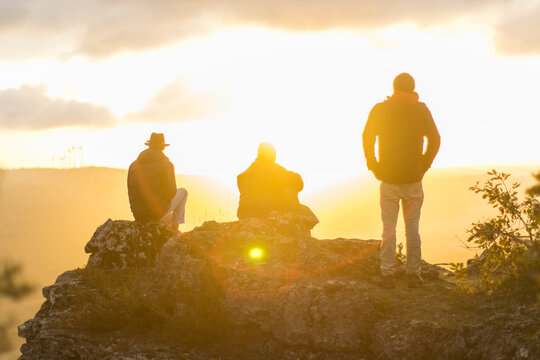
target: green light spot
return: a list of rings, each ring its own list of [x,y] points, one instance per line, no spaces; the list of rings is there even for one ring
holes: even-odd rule
[[[260,248],[252,248],[249,253],[250,258],[254,260],[260,260],[264,255],[264,251]]]

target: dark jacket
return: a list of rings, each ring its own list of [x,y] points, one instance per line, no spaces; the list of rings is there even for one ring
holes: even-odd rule
[[[237,182],[240,193],[239,207],[237,213],[238,218],[257,217],[264,217],[273,211],[297,211],[301,206],[298,199],[298,194],[303,188],[303,181],[299,174],[289,171],[274,162],[258,159],[251,164],[251,166],[237,177]]]
[[[429,110],[425,104],[418,101],[418,94],[397,93],[385,101],[374,106],[369,115],[363,134],[363,147],[368,169],[372,171],[377,178],[385,183],[396,184],[412,183],[421,181],[425,173],[430,167],[440,147],[440,136]],[[378,162],[375,156],[374,145],[378,137]],[[427,149],[423,154],[424,142],[424,137],[427,137]]]
[[[127,184],[131,210],[134,216],[137,221],[146,221],[157,220],[164,216],[168,210],[172,199],[175,195],[177,190],[175,177],[174,166],[164,154],[161,150],[149,148],[140,153],[139,157],[129,166]]]

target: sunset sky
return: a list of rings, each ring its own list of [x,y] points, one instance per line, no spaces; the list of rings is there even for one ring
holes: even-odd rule
[[[442,146],[434,167],[510,164],[540,165],[540,1],[476,0],[351,1],[347,0],[154,0],[107,1],[91,0],[0,0],[0,167],[51,167],[58,166],[67,148],[82,147],[84,165],[127,167],[142,149],[151,132],[163,132],[170,146],[166,151],[179,173],[210,175],[230,185],[254,158],[258,142],[270,141],[277,147],[279,163],[302,174],[307,188],[318,189],[367,172],[361,148],[361,134],[371,106],[391,95],[393,78],[400,72],[409,72],[415,78],[420,99],[429,106],[442,137]]]

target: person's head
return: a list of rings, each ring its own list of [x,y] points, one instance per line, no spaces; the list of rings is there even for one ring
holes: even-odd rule
[[[272,144],[267,142],[259,143],[257,158],[258,159],[271,162],[275,162],[276,158],[276,152],[275,148]]]
[[[164,134],[162,133],[152,133],[150,139],[144,143],[152,149],[163,150],[167,146],[170,144],[166,144],[164,138]]]
[[[393,86],[394,92],[400,92],[413,93],[415,88],[415,82],[413,78],[410,74],[406,73],[402,73],[398,75],[395,78],[393,82]]]

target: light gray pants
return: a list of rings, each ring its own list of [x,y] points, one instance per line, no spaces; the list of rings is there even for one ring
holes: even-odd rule
[[[185,207],[188,195],[187,189],[182,188],[178,188],[176,193],[172,200],[171,199],[171,204],[169,209],[167,213],[162,217],[162,220],[169,221],[175,226],[185,223]]]
[[[381,214],[383,225],[382,241],[380,253],[381,263],[381,271],[382,275],[394,275],[396,264],[395,258],[396,250],[396,228],[398,215],[401,201],[405,226],[406,243],[407,265],[407,272],[410,274],[420,274],[421,258],[421,241],[419,233],[419,224],[421,209],[423,202],[424,195],[421,180],[420,182],[407,184],[389,184],[382,182],[380,188],[380,198]]]

